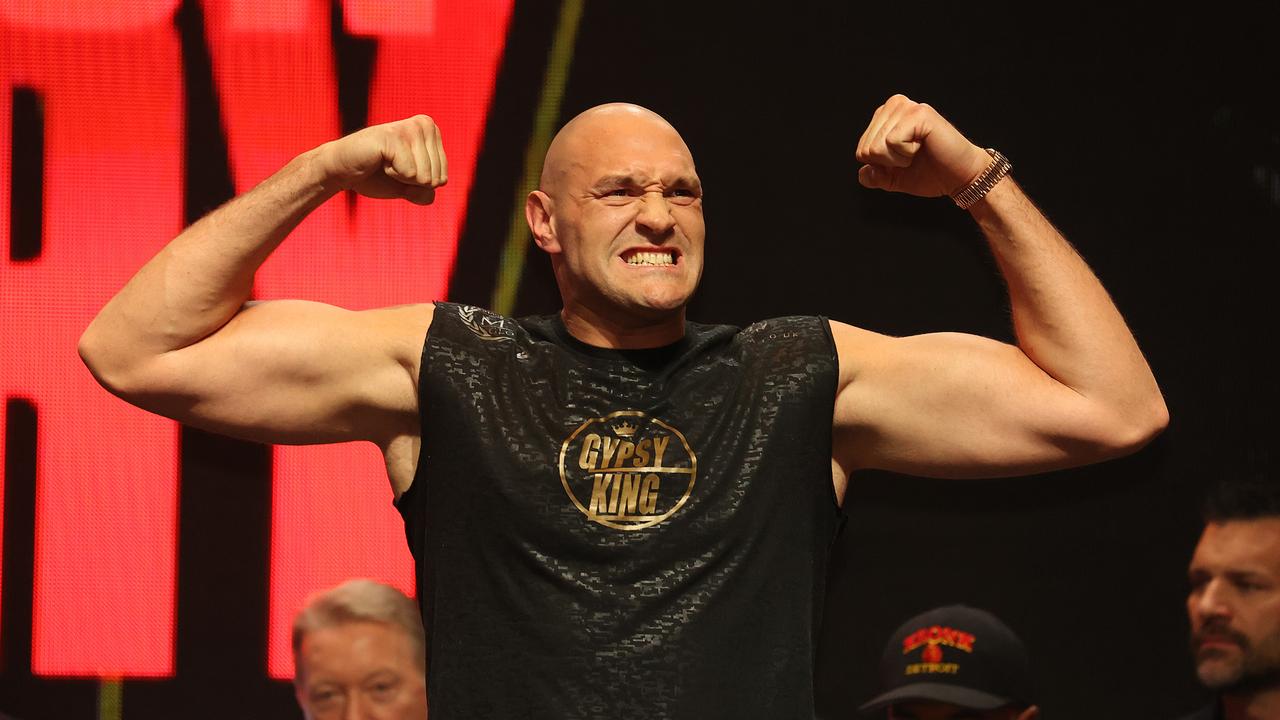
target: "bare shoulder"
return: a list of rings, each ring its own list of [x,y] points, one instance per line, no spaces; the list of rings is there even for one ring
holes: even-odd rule
[[[372,329],[387,340],[388,346],[395,355],[416,366],[420,359],[421,350],[435,313],[435,304],[428,302],[384,307],[363,312]]]
[[[384,350],[407,375],[415,388],[419,379],[422,351],[435,311],[435,304],[428,302],[384,307],[372,310],[362,311],[369,329],[384,343]]]
[[[389,331],[398,328],[398,332],[426,331],[434,315],[436,306],[434,302],[426,302],[387,306],[364,311],[373,321],[383,323]]]
[[[885,353],[890,352],[892,337],[834,320],[828,320],[830,327],[839,365],[839,389],[843,389],[859,375],[860,371],[877,362]]]
[[[838,346],[842,344],[851,345],[872,341],[876,338],[882,338],[886,336],[836,320],[827,319],[834,339]]]

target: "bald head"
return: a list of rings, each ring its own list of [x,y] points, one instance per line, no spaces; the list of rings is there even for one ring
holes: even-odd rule
[[[692,166],[692,157],[683,140],[673,126],[658,114],[644,107],[629,103],[607,103],[590,108],[580,113],[563,126],[553,139],[545,157],[538,188],[554,196],[563,189],[570,174],[626,154],[630,151],[661,150],[682,154]]]
[[[565,322],[580,340],[608,347],[651,347],[669,343],[684,334],[683,311],[700,278],[705,228],[702,211],[702,188],[689,149],[673,126],[654,112],[634,104],[612,103],[587,109],[567,123],[554,138],[546,154],[539,187],[526,197],[525,215],[536,244],[549,255],[563,301]]]

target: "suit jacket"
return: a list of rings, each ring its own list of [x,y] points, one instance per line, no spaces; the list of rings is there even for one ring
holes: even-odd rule
[[[1222,720],[1220,702],[1216,699],[1198,710],[1179,719],[1180,720]]]

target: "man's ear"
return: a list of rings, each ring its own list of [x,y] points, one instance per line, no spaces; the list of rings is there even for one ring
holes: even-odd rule
[[[525,209],[526,219],[534,238],[535,243],[543,250],[551,254],[559,254],[561,250],[552,220],[553,202],[552,198],[541,190],[534,190],[527,196]]]
[[[1017,720],[1036,720],[1039,716],[1039,711],[1038,706],[1032,705],[1020,714],[1018,715]]]

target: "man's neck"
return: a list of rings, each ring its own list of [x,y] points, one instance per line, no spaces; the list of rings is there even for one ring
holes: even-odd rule
[[[1224,720],[1280,720],[1280,688],[1268,688],[1245,694],[1237,695],[1228,694],[1223,696],[1222,700]]]
[[[683,308],[659,319],[644,319],[607,317],[581,305],[571,307],[567,305],[561,312],[561,317],[567,331],[576,339],[591,346],[615,349],[642,349],[660,347],[672,344],[683,338],[685,330],[685,312]]]

